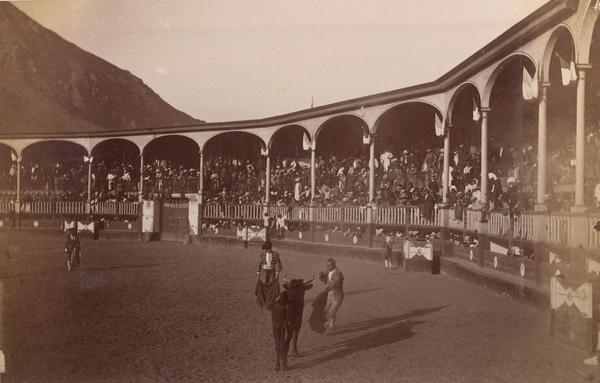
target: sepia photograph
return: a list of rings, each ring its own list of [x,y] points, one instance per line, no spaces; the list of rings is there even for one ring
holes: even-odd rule
[[[0,382],[205,382],[209,383],[250,382],[561,383],[600,382],[600,0],[287,0],[32,0],[0,2]]]

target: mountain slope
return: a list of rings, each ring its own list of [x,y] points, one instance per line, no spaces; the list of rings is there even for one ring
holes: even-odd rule
[[[139,78],[83,50],[40,25],[10,3],[0,1],[0,134],[74,133],[140,129],[162,126],[183,125],[201,122],[167,104]]]

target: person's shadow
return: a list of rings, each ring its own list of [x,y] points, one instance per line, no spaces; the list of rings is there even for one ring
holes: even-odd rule
[[[358,322],[353,322],[340,326],[330,334],[335,335],[342,335],[354,332],[364,331],[369,329],[388,325],[418,316],[422,316],[442,310],[449,306],[441,306],[437,307],[434,307],[423,309],[414,310],[410,312],[392,317],[379,318]]]
[[[343,358],[353,353],[375,348],[408,339],[417,333],[412,330],[414,326],[425,323],[425,321],[419,321],[407,320],[410,318],[429,314],[440,310],[448,306],[441,306],[432,308],[416,310],[408,313],[392,317],[374,319],[361,322],[351,323],[341,327],[332,333],[332,335],[341,335],[355,332],[368,330],[376,327],[387,326],[373,331],[368,332],[353,338],[343,340],[330,345],[302,353],[302,357],[308,356],[318,353],[328,353],[328,354],[318,358],[302,362],[291,367],[293,369],[298,369],[309,368],[333,360]]]

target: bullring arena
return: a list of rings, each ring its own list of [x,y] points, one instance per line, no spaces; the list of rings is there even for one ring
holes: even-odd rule
[[[323,382],[342,380],[352,382],[384,381],[405,382],[425,381],[448,382],[576,382],[595,377],[595,369],[581,364],[583,353],[555,344],[548,335],[548,314],[501,294],[495,294],[450,276],[384,270],[380,261],[338,257],[338,264],[346,278],[346,298],[340,310],[338,329],[325,335],[311,331],[305,318],[299,341],[300,357],[290,358],[290,371],[273,372],[274,353],[269,312],[256,306],[253,293],[259,248],[220,244],[126,243],[111,241],[83,241],[85,252],[80,270],[65,274],[61,242],[20,233],[16,236],[3,233],[2,240],[9,245],[0,270],[3,297],[2,342],[9,369],[3,381],[13,382],[30,381],[140,381],[239,382],[262,381]],[[326,258],[336,255],[335,249],[326,255],[278,249],[289,276],[307,276],[322,269]],[[322,286],[318,285],[306,295],[307,307]]]
[[[136,76],[82,50],[39,24],[13,4],[0,2],[0,55],[3,59],[0,89],[0,380],[10,382],[35,381],[96,382],[112,381],[297,382],[572,382],[597,380],[600,276],[600,122],[600,43],[600,0],[550,0],[438,79],[426,83],[260,119],[205,123],[170,106]],[[260,248],[270,241],[284,264],[277,282],[323,274],[306,293],[298,356],[288,356],[289,370],[273,368],[276,359],[271,312],[256,304],[257,268],[262,255],[271,273],[272,254]],[[308,325],[315,297],[333,282],[332,274],[324,273],[328,258],[334,258],[345,279],[345,294],[335,327],[319,334]],[[81,263],[76,256],[75,232],[81,241]],[[391,270],[383,266],[386,250],[392,259]],[[287,290],[277,303],[292,295]]]

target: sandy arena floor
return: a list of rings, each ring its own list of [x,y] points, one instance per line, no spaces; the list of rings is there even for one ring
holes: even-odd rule
[[[382,264],[338,257],[338,265],[346,277],[346,297],[338,315],[339,328],[331,334],[323,335],[312,332],[307,323],[311,299],[324,287],[319,283],[308,293],[304,325],[299,339],[300,357],[290,359],[291,371],[273,372],[274,350],[269,313],[255,306],[253,291],[255,285],[258,250],[212,245],[165,243],[83,242],[84,256],[80,270],[70,273],[65,270],[62,240],[35,239],[32,234],[0,232],[0,292],[2,300],[0,315],[0,347],[7,356],[7,371],[1,382],[408,382],[591,382],[599,376],[596,369],[583,365],[584,353],[554,342],[549,336],[549,313],[492,293],[449,276],[385,271]],[[325,257],[291,252],[281,252],[285,272],[292,277],[304,277],[324,269]]]

